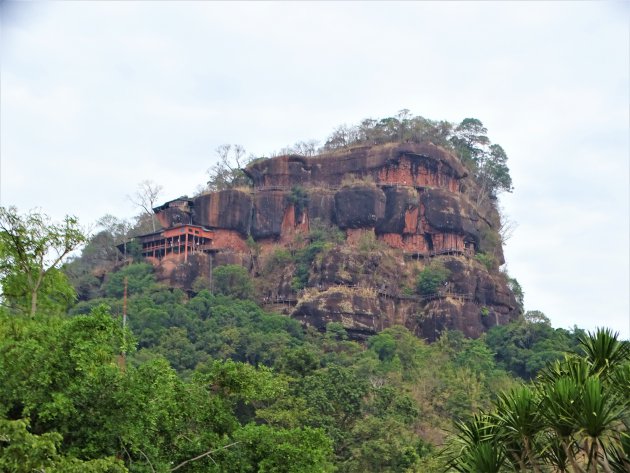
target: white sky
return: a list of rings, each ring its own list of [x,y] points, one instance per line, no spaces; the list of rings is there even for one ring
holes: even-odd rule
[[[68,1],[1,4],[1,46],[0,203],[26,209],[38,207],[57,219],[70,212],[87,225],[107,213],[126,218],[138,212],[126,198],[141,180],[150,179],[164,186],[163,201],[188,193],[206,181],[206,171],[213,163],[217,145],[237,142],[256,155],[267,154],[300,140],[324,139],[339,124],[395,115],[402,107],[424,117],[458,122],[467,117],[479,118],[488,127],[490,138],[507,150],[515,191],[501,199],[508,214],[518,225],[506,249],[509,271],[521,282],[526,294],[526,308],[545,311],[556,328],[610,326],[628,339],[630,323],[629,294],[629,71],[630,67],[629,2],[443,2],[323,2],[269,3]]]

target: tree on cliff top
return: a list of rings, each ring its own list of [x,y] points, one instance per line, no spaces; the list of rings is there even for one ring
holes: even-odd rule
[[[216,149],[218,160],[216,164],[207,170],[209,178],[206,189],[207,191],[214,192],[241,186],[251,186],[251,181],[242,170],[255,158],[251,155],[248,157],[245,156],[246,150],[240,145],[223,144]]]
[[[325,143],[321,151],[328,151],[360,145],[374,145],[397,142],[403,143],[408,142],[414,143],[429,142],[455,152],[460,159],[471,171],[480,188],[478,199],[478,205],[488,198],[494,198],[501,192],[512,192],[512,182],[507,165],[507,154],[500,145],[491,143],[487,135],[487,129],[479,119],[466,117],[460,124],[432,120],[419,116],[414,116],[406,109],[402,109],[396,116],[379,119],[366,119],[356,126],[343,125],[336,127]]]
[[[450,141],[462,162],[470,168],[480,188],[477,202],[479,206],[487,197],[494,198],[501,192],[512,192],[512,181],[507,164],[507,154],[499,144],[492,144],[487,136],[487,129],[480,120],[472,118],[466,118],[456,127]]]
[[[136,193],[132,196],[128,197],[131,202],[142,209],[143,213],[146,217],[151,219],[152,227],[152,231],[156,232],[155,214],[153,211],[163,187],[149,180],[144,180],[138,184]]]
[[[3,297],[14,307],[33,316],[37,312],[38,296],[44,294],[53,298],[61,293],[65,296],[74,292],[64,275],[57,270],[71,252],[87,240],[75,217],[67,216],[59,223],[52,222],[48,216],[42,213],[33,211],[21,216],[15,207],[0,207],[0,282]]]

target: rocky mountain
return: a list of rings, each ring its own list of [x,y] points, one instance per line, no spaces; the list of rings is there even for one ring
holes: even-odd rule
[[[451,152],[430,143],[391,143],[342,149],[314,156],[288,155],[255,161],[243,170],[253,185],[172,200],[154,209],[163,230],[139,237],[143,255],[156,266],[161,279],[186,290],[212,286],[214,271],[221,265],[239,265],[247,269],[255,283],[257,300],[268,309],[280,312],[321,330],[330,322],[340,322],[353,337],[363,338],[395,324],[404,325],[420,337],[432,340],[444,329],[457,329],[474,338],[495,324],[505,324],[519,315],[516,301],[499,266],[504,263],[499,233],[500,219],[493,202],[468,174],[466,167]]]

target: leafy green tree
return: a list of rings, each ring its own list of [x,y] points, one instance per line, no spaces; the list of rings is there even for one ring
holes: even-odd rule
[[[487,129],[480,120],[473,118],[466,118],[455,128],[451,141],[460,155],[461,160],[470,165],[478,165],[482,160],[490,141],[487,135]]]
[[[332,456],[331,442],[321,429],[306,428],[280,429],[265,425],[248,424],[234,434],[234,447],[224,450],[218,458],[225,467],[221,470],[227,473],[247,471],[255,471],[275,473],[324,473],[334,471],[331,460]]]
[[[518,376],[525,379],[531,379],[549,362],[563,358],[564,354],[576,350],[581,331],[570,332],[564,329],[553,329],[547,317],[541,311],[527,311],[521,319],[506,325],[493,327],[487,332],[486,341],[490,349],[494,351],[496,360],[506,369]]]
[[[0,282],[5,300],[16,309],[34,316],[38,307],[38,298],[54,297],[58,293],[63,293],[67,297],[71,290],[65,277],[58,272],[59,267],[72,251],[85,242],[86,238],[75,217],[68,216],[60,223],[52,222],[48,216],[42,213],[33,211],[21,216],[15,207],[0,207]]]
[[[309,424],[314,427],[319,427],[324,429],[329,437],[333,439],[335,452],[339,456],[346,458],[348,445],[347,439],[363,408],[363,400],[368,390],[366,380],[360,378],[353,369],[335,365],[331,365],[326,368],[318,371],[302,380],[299,392],[300,396],[305,398],[310,408],[309,417]]]
[[[220,266],[214,270],[213,277],[213,285],[216,293],[231,296],[242,299],[250,299],[253,295],[253,286],[251,278],[249,274],[245,268],[239,265],[227,265]]]
[[[447,280],[450,275],[450,271],[441,262],[434,260],[422,270],[418,276],[416,284],[417,292],[421,295],[429,295],[437,293]]]
[[[109,274],[104,285],[104,293],[108,297],[122,298],[124,293],[125,279],[127,280],[127,288],[128,294],[140,294],[150,290],[156,287],[156,281],[153,267],[147,263],[136,263],[124,267],[118,271]]]
[[[487,129],[480,120],[472,118],[466,118],[455,128],[454,133],[450,140],[462,161],[470,167],[479,186],[477,201],[478,206],[489,197],[494,198],[502,191],[512,192],[512,182],[507,163],[507,154],[499,144],[492,144],[487,136]]]
[[[30,473],[36,471],[43,471],[55,473],[127,473],[128,471],[121,462],[113,457],[83,461],[71,456],[61,455],[58,450],[62,441],[62,436],[55,432],[51,432],[40,435],[35,435],[29,432],[29,421],[24,419],[14,420],[8,420],[0,419],[0,470],[15,473]]]

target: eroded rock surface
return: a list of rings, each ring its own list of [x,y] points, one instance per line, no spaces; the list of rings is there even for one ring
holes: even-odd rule
[[[504,277],[497,269],[504,260],[498,234],[499,218],[493,203],[475,198],[476,187],[457,158],[442,148],[426,144],[391,144],[338,151],[313,157],[290,155],[255,162],[244,170],[254,183],[250,189],[229,190],[170,201],[155,209],[158,219],[170,236],[162,245],[163,253],[155,250],[156,233],[147,237],[147,248],[152,248],[161,278],[173,285],[190,290],[196,279],[210,276],[212,267],[224,264],[241,264],[257,279],[259,301],[321,330],[330,322],[341,322],[353,336],[361,338],[396,324],[404,325],[419,336],[433,340],[443,329],[459,329],[469,336],[478,336],[493,325],[506,323],[517,315],[517,305]],[[423,268],[433,260],[441,260],[450,273],[448,280],[435,294],[422,297],[415,292],[416,279]],[[321,242],[312,260],[305,260],[302,251],[310,245],[312,229],[329,226],[343,231],[345,241],[332,240]],[[268,265],[279,248],[289,252],[281,266]],[[484,252],[486,267],[474,258],[478,252]],[[308,278],[296,276],[307,264]]]

